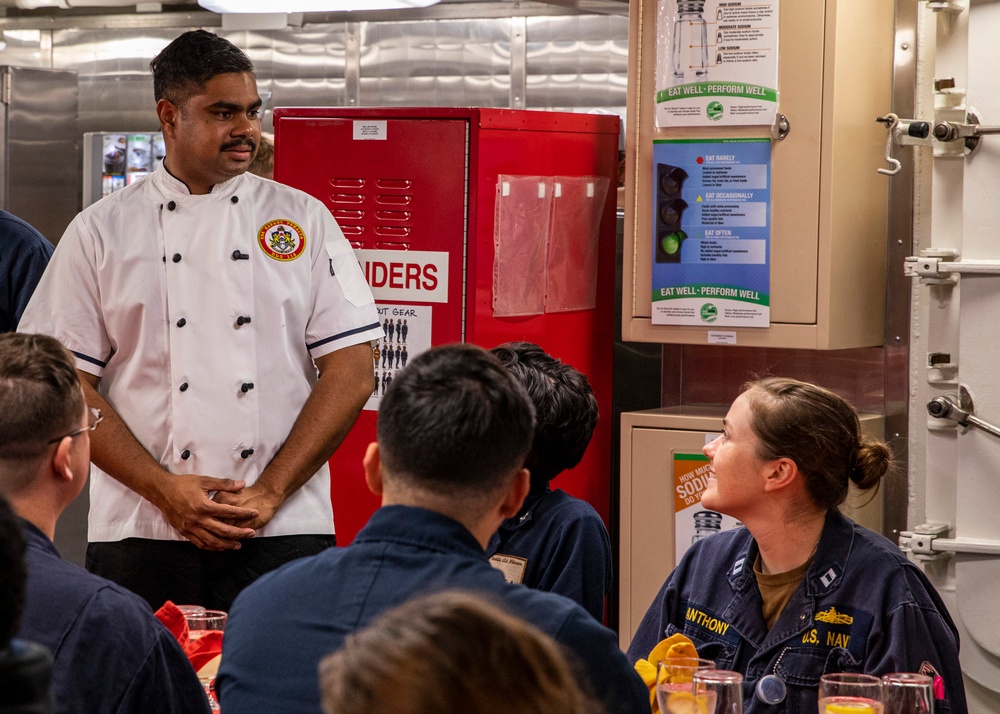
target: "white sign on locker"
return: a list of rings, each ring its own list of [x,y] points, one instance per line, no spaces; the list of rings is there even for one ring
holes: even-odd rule
[[[374,140],[383,141],[387,139],[387,122],[384,120],[357,120],[353,122],[353,130],[352,134],[355,141],[360,140]]]
[[[376,301],[396,301],[426,303],[445,303],[448,299],[448,253],[443,251],[405,251],[357,249],[355,253]]]

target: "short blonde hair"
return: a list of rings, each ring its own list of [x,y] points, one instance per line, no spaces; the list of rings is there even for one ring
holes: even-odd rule
[[[274,162],[274,142],[273,135],[266,133],[261,133],[256,155],[248,169],[253,174],[267,178],[273,178]]]
[[[475,595],[456,591],[447,591],[409,601],[380,615],[369,626],[348,636],[342,649],[326,657],[319,665],[322,701],[325,714],[439,714],[443,712],[462,712],[466,714],[598,714],[602,708],[592,699],[583,694],[560,647],[542,631]]]

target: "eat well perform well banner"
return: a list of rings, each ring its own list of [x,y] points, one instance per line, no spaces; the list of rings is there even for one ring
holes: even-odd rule
[[[669,325],[768,327],[770,323],[770,207],[771,141],[767,139],[670,140],[654,140],[654,212],[652,244],[652,324]]]
[[[656,124],[660,127],[745,125],[768,125],[773,123],[778,101],[778,0],[659,0],[657,7]]]

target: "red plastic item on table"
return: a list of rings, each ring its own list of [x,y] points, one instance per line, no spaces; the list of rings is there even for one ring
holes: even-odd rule
[[[184,651],[196,672],[213,659],[221,654],[223,635],[222,631],[208,631],[202,636],[194,640],[190,639],[188,626],[183,614],[173,602],[167,601],[155,614],[156,618],[168,629],[178,642]]]

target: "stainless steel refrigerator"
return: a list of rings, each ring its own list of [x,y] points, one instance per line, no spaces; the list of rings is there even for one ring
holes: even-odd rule
[[[0,66],[0,185],[0,207],[27,221],[55,244],[80,208],[80,137],[77,130],[78,80],[76,71]]]
[[[139,132],[105,131],[101,132],[88,132],[83,135],[83,180],[82,203],[84,208],[141,178],[153,172],[163,160],[166,151],[161,132]]]

